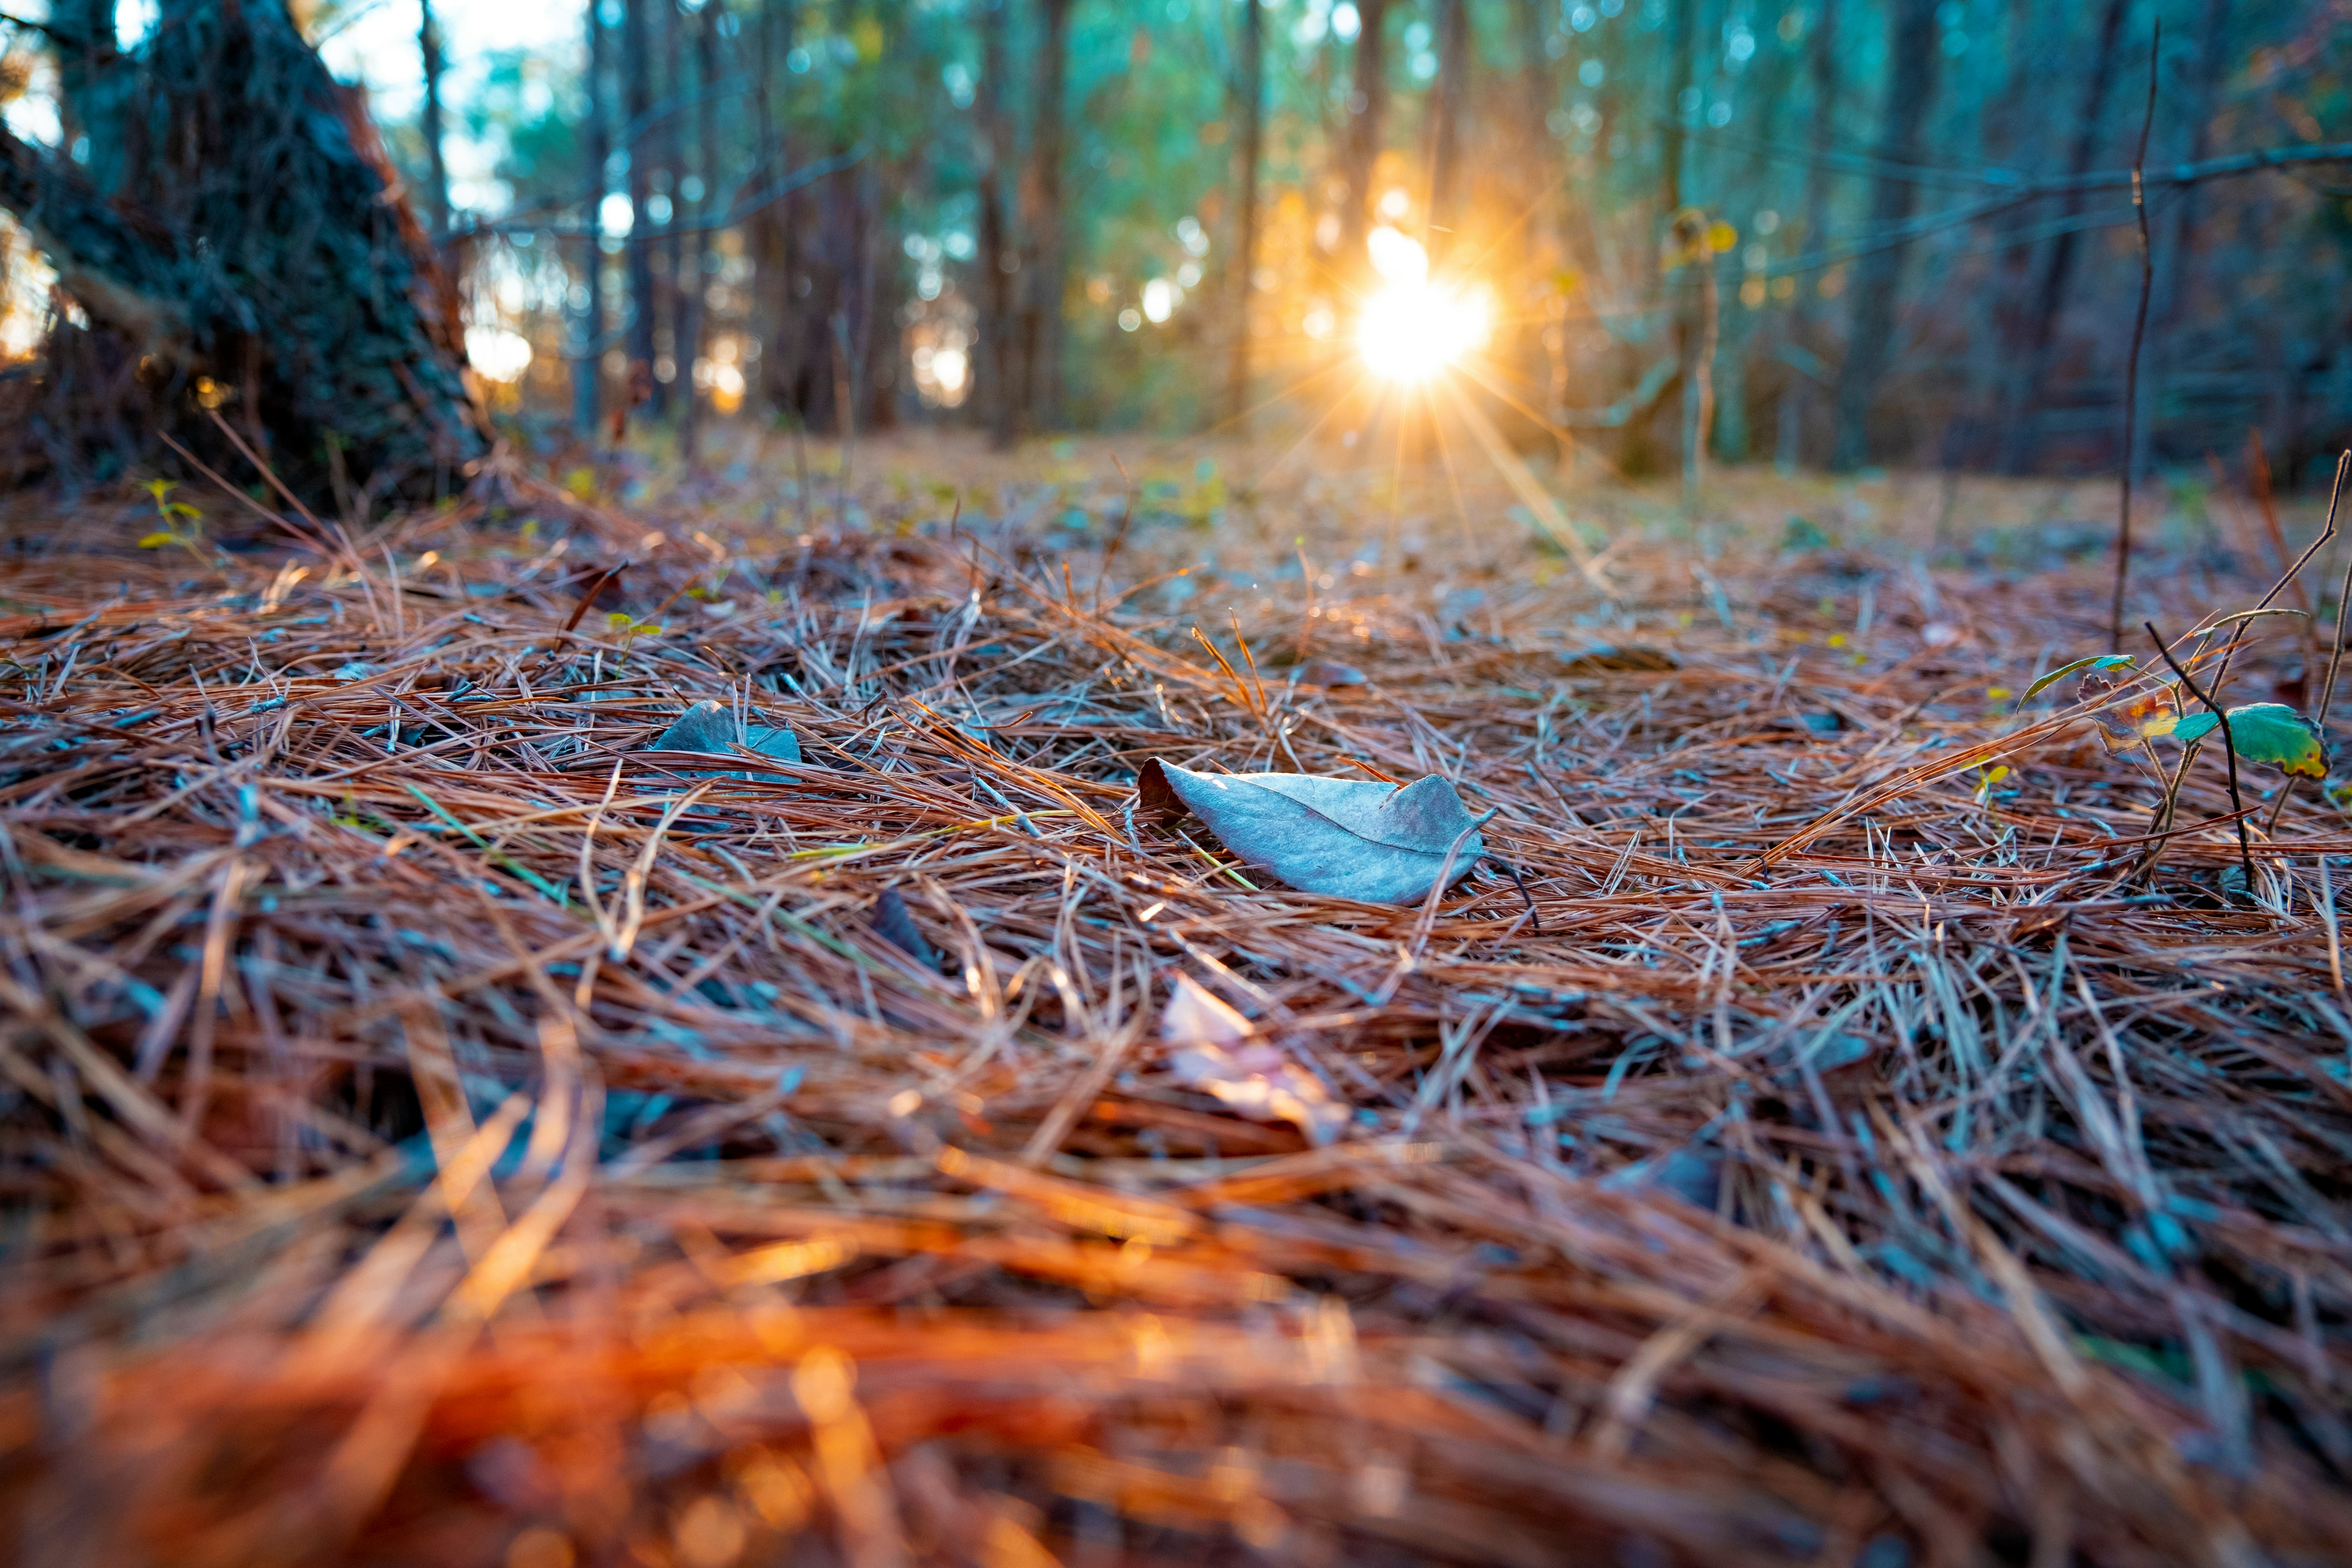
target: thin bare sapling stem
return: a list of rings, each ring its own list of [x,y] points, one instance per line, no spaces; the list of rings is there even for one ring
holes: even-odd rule
[[[2157,101],[2161,37],[2161,17],[2156,22],[2152,42],[2146,112],[2131,173],[2131,196],[2140,240],[2141,281],[2125,385],[2122,458],[2119,483],[2119,515],[2110,623],[2110,653],[2121,652],[2123,613],[2132,545],[2132,505],[2136,447],[2138,374],[2153,284],[2152,250],[2145,198],[2143,173]]]
[[[2335,639],[2320,698],[2310,717],[2320,732],[2324,759],[2328,712],[2346,647],[2347,603],[2352,599],[2352,558],[2347,558],[2344,587],[2339,593]],[[2322,542],[2333,536],[2347,468],[2352,467],[2352,449],[2340,454],[2332,486],[2326,524],[2321,536]],[[2266,835],[2273,831],[2300,779],[2294,775],[2288,775],[2265,826]]]
[[[2223,737],[2229,786],[2248,897],[2253,897],[2254,888],[2250,846],[2239,782],[2234,744],[2229,716],[2175,658],[2151,622],[2142,623],[2161,658],[2184,685],[2215,717]]]

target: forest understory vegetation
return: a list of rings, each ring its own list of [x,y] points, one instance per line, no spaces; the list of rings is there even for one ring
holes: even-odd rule
[[[0,1514],[28,1563],[2326,1563],[2352,1539],[2352,1022],[2334,882],[2352,845],[2336,780],[2284,775],[2240,732],[2235,784],[2144,636],[2131,666],[2037,678],[2108,648],[2112,485],[1900,473],[1849,480],[1717,468],[1702,493],[1553,474],[1568,539],[1490,472],[1229,443],[878,439],[854,452],[728,427],[708,433],[702,465],[496,456],[446,504],[361,521],[194,482],[6,497],[0,521]],[[2342,548],[2317,498],[2240,495],[2235,482],[2145,492],[2127,602],[2216,703],[2280,703],[2328,724]],[[1474,817],[1413,898],[1382,903],[1284,887],[1226,819],[1154,808],[1150,778],[1273,773],[1449,786]]]

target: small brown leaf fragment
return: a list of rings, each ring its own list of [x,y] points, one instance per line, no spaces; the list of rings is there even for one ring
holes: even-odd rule
[[[1138,775],[1138,816],[1152,822],[1165,823],[1183,817],[1190,809],[1171,784],[1160,758],[1151,758],[1144,763]]]
[[[1250,1021],[1187,976],[1179,975],[1161,1019],[1161,1038],[1170,1050],[1169,1066],[1189,1087],[1205,1091],[1241,1114],[1259,1121],[1285,1120],[1297,1125],[1314,1145],[1328,1144],[1344,1128],[1350,1114],[1348,1107],[1333,1101],[1319,1080],[1292,1061],[1277,1045],[1253,1039]]]

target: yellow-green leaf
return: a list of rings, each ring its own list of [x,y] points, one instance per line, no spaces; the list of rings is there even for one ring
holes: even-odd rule
[[[2243,760],[2279,766],[2285,773],[2324,780],[2327,770],[2319,730],[2312,721],[2282,703],[2255,703],[2231,709],[2229,715],[2231,734],[2237,755]]]
[[[2198,741],[2212,731],[2218,725],[2218,720],[2210,710],[2183,716],[2161,730],[2149,730],[2148,733],[2168,733],[2175,740],[2184,744]]]
[[[2050,671],[2035,679],[2026,689],[2020,702],[2029,700],[2055,682],[2070,675],[2087,670],[2100,670],[2133,667],[2134,656],[2111,654],[2077,659]]]
[[[2320,733],[2314,722],[2284,704],[2257,702],[2229,710],[2230,732],[2237,756],[2246,762],[2277,765],[2288,773],[2324,780],[2326,771]],[[2220,721],[2209,710],[2183,716],[2158,730],[2153,723],[2143,727],[2143,734],[2168,734],[2185,745],[2216,732]]]
[[[148,549],[159,548],[177,542],[177,536],[169,531],[158,531],[146,535],[138,541],[139,547]]]

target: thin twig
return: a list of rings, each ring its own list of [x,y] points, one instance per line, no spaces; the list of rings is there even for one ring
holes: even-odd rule
[[[2346,604],[2352,599],[2352,558],[2347,559],[2344,589],[2338,595],[2336,638],[2320,699],[2311,716],[2320,733],[2323,761],[2326,753],[2325,735],[2332,697],[2346,647]],[[2326,523],[2312,550],[2333,537],[2347,467],[2352,467],[2352,449],[2340,454],[2331,489]],[[2296,775],[2288,775],[2264,830],[2272,833],[2299,782]],[[2306,550],[2305,560],[2313,552]]]
[[[2162,658],[2189,691],[2214,714],[2223,735],[2229,785],[2248,896],[2253,896],[2254,887],[2250,847],[2239,784],[2234,742],[2229,715],[2203,690],[2174,658],[2152,623],[2142,623]]]

